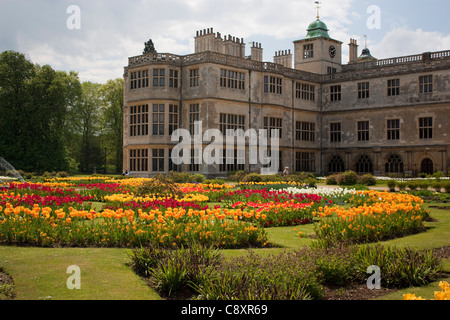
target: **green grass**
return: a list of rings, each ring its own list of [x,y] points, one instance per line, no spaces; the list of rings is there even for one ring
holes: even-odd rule
[[[314,224],[309,224],[293,227],[284,227],[270,228],[266,229],[268,234],[269,240],[273,245],[282,247],[283,248],[288,248],[295,249],[310,245],[313,240],[309,236],[315,235],[313,229]],[[299,237],[299,232],[302,232],[304,237]]]
[[[389,245],[408,247],[419,250],[441,248],[439,247],[450,246],[450,211],[432,208],[430,208],[430,216],[438,221],[434,222],[426,222],[428,229],[426,232],[406,237],[384,242],[384,244]],[[425,204],[424,206],[428,209],[432,204]]]
[[[408,293],[417,295],[415,297],[421,297],[427,300],[434,300],[434,291],[441,291],[439,287],[439,281],[446,281],[450,284],[450,277],[444,278],[430,284],[422,287],[410,288],[394,292],[378,298],[375,300],[403,300],[403,295]]]
[[[160,300],[159,296],[125,264],[127,260],[127,249],[82,248],[63,248],[47,249],[41,248],[0,246],[0,265],[14,278],[17,295],[17,300],[37,300],[41,299],[70,300]],[[446,210],[430,208],[431,215],[436,221],[427,223],[429,229],[424,233],[384,242],[384,245],[409,247],[415,249],[432,249],[450,245],[450,211]],[[314,235],[312,223],[304,226],[273,228],[266,229],[273,248],[252,249],[262,256],[279,253],[284,250],[295,250],[311,244],[314,240],[308,236]],[[433,298],[434,291],[439,291],[438,281],[425,287],[412,288],[392,293],[378,299],[401,300],[404,293],[415,293],[419,296],[429,299]],[[66,282],[70,275],[65,272],[70,265],[78,265],[81,270],[81,290],[67,290]],[[224,250],[224,255],[229,258],[244,255],[249,251],[241,248],[241,250]],[[450,273],[450,260],[443,260],[443,267],[445,271]],[[299,238],[298,232],[302,232],[307,237]],[[100,206],[100,203],[93,203],[94,207]],[[426,204],[427,207],[437,204]]]
[[[44,299],[61,300],[153,300],[160,299],[158,295],[146,285],[145,281],[141,279],[125,264],[127,256],[126,249],[103,249],[93,248],[83,249],[79,248],[51,249],[23,247],[14,247],[0,246],[0,265],[13,277],[17,294],[16,300],[40,300]],[[67,285],[67,279],[72,275],[67,273],[67,268],[72,265],[80,266],[81,274],[81,290],[68,290]]]

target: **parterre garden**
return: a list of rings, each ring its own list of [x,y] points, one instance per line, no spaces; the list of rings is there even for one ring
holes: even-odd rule
[[[382,242],[428,232],[427,223],[434,219],[426,208],[423,198],[407,192],[392,192],[343,188],[311,188],[312,182],[285,181],[269,182],[246,181],[232,184],[215,181],[199,183],[179,183],[162,176],[153,179],[119,178],[93,176],[81,178],[56,178],[34,183],[8,183],[0,188],[0,246],[28,246],[46,248],[120,248],[128,250],[127,264],[134,272],[148,281],[161,297],[169,299],[200,299],[283,300],[328,299],[330,290],[346,288],[366,283],[368,266],[378,266],[383,271],[382,284],[384,288],[398,289],[425,285],[446,277],[440,256],[433,250],[414,250],[406,247],[384,246]],[[299,245],[293,248],[284,248],[277,243],[276,237],[294,231]],[[4,281],[0,291],[0,296],[14,298],[13,281]],[[436,299],[448,298],[448,286],[441,282],[442,293],[434,295]],[[411,294],[404,299],[416,298]]]

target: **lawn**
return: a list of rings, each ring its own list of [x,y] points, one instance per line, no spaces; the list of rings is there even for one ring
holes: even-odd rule
[[[145,281],[136,276],[126,264],[127,250],[123,249],[75,248],[66,249],[48,248],[14,247],[0,246],[0,264],[14,279],[17,295],[16,300],[146,300],[156,300],[160,299],[158,295],[146,285]],[[67,273],[68,267],[73,265],[80,267],[81,273],[81,290],[68,290],[67,285],[67,280],[72,275]]]
[[[14,278],[17,294],[16,300],[40,300],[44,299],[61,300],[160,300],[158,294],[154,291],[126,265],[128,249],[82,248],[41,248],[0,246],[0,265]],[[429,227],[428,232],[384,242],[383,244],[395,246],[406,246],[417,249],[429,249],[450,246],[450,210],[431,209],[431,216],[438,221],[428,223]],[[314,240],[308,237],[313,234],[312,224],[303,226],[272,228],[268,230],[270,242],[278,247],[253,250],[262,256],[291,249],[296,249],[310,244]],[[384,300],[401,300],[404,293],[414,293],[430,300],[438,287],[438,281],[425,287],[406,289],[378,298]],[[81,270],[81,290],[69,290],[66,285],[66,281],[72,275],[65,272],[70,265],[78,265]],[[234,257],[246,254],[246,249],[224,250],[224,254],[228,257]],[[450,260],[446,259],[443,263],[444,270],[450,274]],[[306,236],[299,239],[298,232],[302,232]],[[450,277],[445,280],[450,282]],[[431,206],[436,204],[426,204]]]
[[[30,247],[0,246],[0,268],[6,271],[14,280],[18,300],[160,300],[159,295],[149,287],[145,280],[136,275],[126,263],[130,250],[118,248],[40,248]],[[424,207],[429,208],[432,221],[426,223],[427,227],[426,232],[382,242],[383,245],[419,249],[438,249],[444,247],[450,247],[450,210],[433,208],[440,205],[436,203],[426,203]],[[314,242],[314,224],[295,226],[266,228],[270,247],[252,250],[262,256],[279,253],[285,250],[293,250],[308,246]],[[434,291],[438,291],[438,281],[427,286],[418,288],[412,288],[391,293],[377,299],[396,300],[401,300],[404,293],[414,293],[428,299],[432,298]],[[72,275],[67,273],[67,268],[72,265],[80,266],[81,274],[81,290],[68,290],[67,285],[67,279]],[[231,258],[247,254],[248,249],[230,249],[222,251],[225,257]],[[450,275],[450,260],[443,259],[443,270]],[[94,202],[91,207],[96,210],[101,209],[102,203]],[[215,202],[212,206],[219,204]],[[450,282],[450,278],[445,279]]]

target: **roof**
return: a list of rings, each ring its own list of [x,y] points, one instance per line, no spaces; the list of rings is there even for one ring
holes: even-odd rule
[[[330,37],[328,33],[329,29],[328,29],[326,24],[318,19],[317,20],[310,24],[307,30],[308,32],[306,38],[307,39],[322,37],[330,38]]]
[[[372,56],[370,50],[367,48],[363,48],[361,56],[357,59],[362,60],[377,60],[376,58]]]

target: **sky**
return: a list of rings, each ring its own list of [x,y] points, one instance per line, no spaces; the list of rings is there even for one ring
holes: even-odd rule
[[[255,41],[261,43],[264,50],[264,61],[272,62],[275,51],[293,49],[293,41],[306,37],[308,25],[316,19],[317,11],[313,0],[127,0],[0,0],[0,52],[11,50],[23,53],[32,62],[41,65],[50,65],[53,69],[78,72],[81,81],[104,83],[111,79],[121,78],[129,57],[140,55],[147,40],[152,39],[158,52],[182,55],[194,53],[194,39],[196,31],[211,28],[216,32],[244,39],[246,43]],[[423,53],[427,51],[437,51],[450,50],[450,0],[369,0],[320,0],[320,19],[328,25],[330,37],[343,42],[343,63],[348,63],[348,45],[350,38],[358,40],[359,51],[363,50],[366,40],[372,55],[379,59]],[[245,54],[250,55],[250,44]]]

